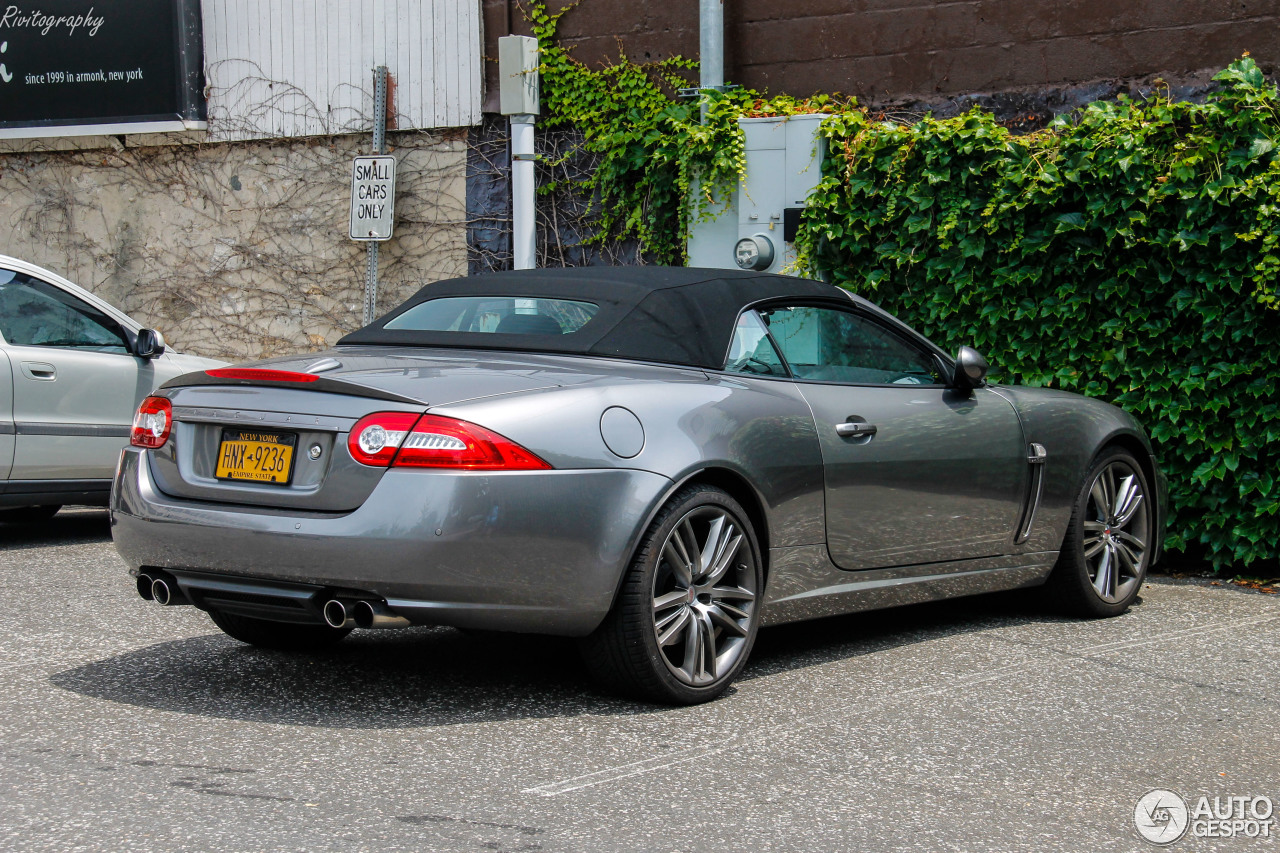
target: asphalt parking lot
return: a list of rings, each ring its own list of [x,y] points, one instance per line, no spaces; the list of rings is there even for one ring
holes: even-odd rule
[[[0,531],[0,847],[5,850],[450,851],[1155,850],[1133,828],[1134,804],[1147,790],[1166,787],[1185,796],[1266,796],[1280,804],[1280,598],[1230,588],[1156,580],[1128,616],[1097,622],[1060,620],[1016,596],[987,597],[765,630],[744,678],[720,701],[693,709],[639,706],[597,694],[579,672],[571,645],[554,639],[477,639],[448,628],[355,633],[333,653],[305,657],[255,650],[226,638],[194,608],[162,608],[139,600],[111,545],[104,511],[65,511],[48,524]],[[1275,839],[1184,839],[1172,849],[1251,851],[1280,847]]]

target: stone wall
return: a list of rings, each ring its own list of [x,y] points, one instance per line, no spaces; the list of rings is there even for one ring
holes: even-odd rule
[[[361,324],[366,253],[347,237],[351,157],[369,152],[368,135],[231,144],[154,144],[174,140],[130,137],[14,145],[0,155],[0,252],[45,266],[102,297],[145,324],[160,329],[175,349],[234,362],[324,348]],[[466,130],[439,133],[407,132],[388,135],[397,160],[396,237],[381,246],[379,312],[390,309],[425,283],[467,273],[466,208]],[[82,150],[39,150],[57,146]]]

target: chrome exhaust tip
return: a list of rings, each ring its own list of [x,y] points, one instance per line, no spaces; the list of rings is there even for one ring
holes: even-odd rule
[[[384,605],[379,602],[361,600],[354,603],[352,613],[356,626],[363,629],[384,629],[409,627],[411,623],[407,618],[394,614]]]
[[[139,596],[146,601],[154,601],[154,596],[152,590],[153,578],[146,574],[139,574],[136,579],[136,586]]]
[[[152,580],[150,590],[152,600],[163,606],[175,606],[189,603],[175,581],[162,577],[157,577]]]
[[[335,629],[355,627],[356,623],[348,612],[346,605],[338,599],[331,599],[324,604],[322,611],[326,624]]]

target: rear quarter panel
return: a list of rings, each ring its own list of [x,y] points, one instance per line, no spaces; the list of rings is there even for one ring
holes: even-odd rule
[[[670,479],[673,487],[657,501],[635,532],[637,539],[658,507],[686,480],[711,467],[731,472],[749,485],[766,519],[768,531],[761,531],[762,547],[782,547],[824,542],[821,456],[815,426],[807,404],[791,384],[688,371],[672,370],[638,379],[612,378],[593,384],[545,390],[434,408],[429,411],[482,424],[534,451],[556,468],[633,468],[660,474]],[[644,446],[635,456],[625,459],[613,453],[602,438],[600,423],[605,410],[619,406],[633,413],[644,427]]]

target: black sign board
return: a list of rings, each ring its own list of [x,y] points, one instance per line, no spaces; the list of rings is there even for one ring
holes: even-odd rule
[[[47,136],[177,130],[203,126],[204,112],[200,0],[0,0],[0,137]]]

